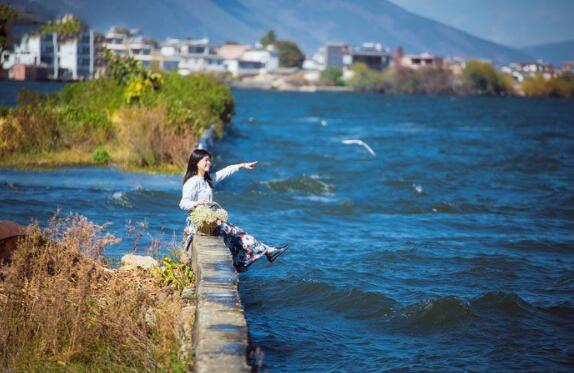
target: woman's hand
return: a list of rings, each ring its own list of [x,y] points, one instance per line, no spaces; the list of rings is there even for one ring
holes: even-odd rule
[[[243,163],[242,162],[241,167],[246,169],[251,170],[255,168],[257,163],[259,163],[256,161],[254,162]]]
[[[209,204],[211,202],[207,200],[199,200],[195,202],[195,207],[196,207]]]

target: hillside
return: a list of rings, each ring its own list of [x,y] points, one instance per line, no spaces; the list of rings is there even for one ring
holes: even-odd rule
[[[537,59],[542,59],[552,63],[557,66],[564,62],[568,62],[574,61],[574,40],[569,40],[569,41],[545,44],[522,48],[522,51],[532,56]]]
[[[525,53],[477,37],[443,24],[410,12],[386,0],[334,0],[330,1],[310,0],[277,0],[272,3],[264,0],[140,0],[136,2],[125,0],[101,0],[96,2],[89,0],[10,0],[21,8],[40,5],[54,14],[73,13],[81,17],[96,29],[103,30],[114,24],[140,29],[146,34],[160,40],[168,36],[179,36],[208,37],[215,43],[231,40],[253,44],[267,29],[274,29],[279,37],[296,40],[308,54],[327,42],[345,42],[355,45],[365,41],[380,42],[393,49],[400,45],[409,53],[429,52],[437,55],[484,58],[499,62],[522,61],[530,59]]]

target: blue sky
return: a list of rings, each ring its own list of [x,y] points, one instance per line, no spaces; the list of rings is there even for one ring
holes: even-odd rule
[[[574,39],[574,0],[390,0],[405,9],[455,27],[480,37],[510,46],[519,47]]]

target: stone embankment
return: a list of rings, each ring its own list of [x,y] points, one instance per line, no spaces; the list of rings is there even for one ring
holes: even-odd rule
[[[191,250],[192,264],[196,280],[195,296],[197,301],[193,340],[195,355],[195,366],[196,372],[249,372],[250,369],[246,362],[246,354],[248,343],[246,322],[238,291],[238,275],[232,264],[232,258],[229,250],[225,245],[221,237],[207,236],[198,234],[194,237]]]

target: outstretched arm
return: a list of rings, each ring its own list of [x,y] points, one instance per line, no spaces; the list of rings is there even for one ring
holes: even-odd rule
[[[214,182],[217,183],[221,181],[230,176],[238,171],[242,168],[244,168],[250,170],[254,169],[257,163],[258,162],[249,162],[247,163],[242,163],[228,166],[224,168],[217,172],[216,171]]]

